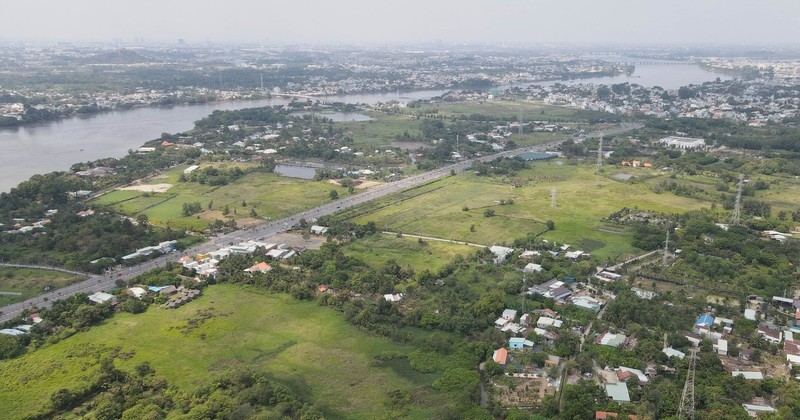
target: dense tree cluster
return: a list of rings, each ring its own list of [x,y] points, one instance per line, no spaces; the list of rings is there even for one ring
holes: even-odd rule
[[[143,362],[136,366],[132,372],[124,371],[115,366],[114,359],[127,357],[114,348],[101,360],[91,383],[80,389],[61,388],[50,396],[50,410],[36,414],[41,418],[64,415],[68,413],[100,419],[151,419],[184,416],[188,418],[231,418],[274,417],[311,420],[324,418],[322,411],[313,405],[303,402],[289,389],[268,379],[264,374],[246,370],[235,370],[203,386],[193,394],[189,394],[169,385],[163,377],[159,377],[149,363]]]

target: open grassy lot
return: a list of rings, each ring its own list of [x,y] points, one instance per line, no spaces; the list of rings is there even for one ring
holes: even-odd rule
[[[270,294],[234,285],[223,284],[210,287],[201,298],[179,309],[170,310],[154,307],[140,315],[118,314],[104,324],[14,360],[0,362],[0,403],[5,418],[21,418],[36,412],[37,408],[49,403],[49,397],[56,389],[77,387],[91,376],[98,362],[97,356],[118,345],[130,358],[115,361],[118,367],[128,369],[148,360],[155,370],[172,384],[191,392],[231,368],[246,367],[266,372],[305,399],[318,405],[329,418],[380,418],[387,410],[384,404],[389,390],[419,390],[418,404],[409,408],[408,418],[435,418],[435,408],[445,403],[434,391],[429,390],[430,377],[411,374],[407,366],[378,367],[372,365],[374,357],[383,351],[392,350],[407,353],[414,350],[361,331],[343,321],[339,313],[311,302],[299,302],[287,295]]]
[[[216,219],[226,220],[223,210],[227,205],[230,212],[228,216],[246,223],[251,218],[250,210],[255,210],[258,218],[279,218],[305,210],[329,201],[329,192],[334,189],[338,191],[340,197],[347,195],[347,189],[326,182],[289,178],[271,173],[251,173],[225,186],[213,186],[196,183],[174,183],[170,189],[162,193],[150,193],[135,191],[114,191],[100,197],[91,203],[96,206],[107,206],[114,211],[133,216],[145,214],[152,223],[178,228],[203,229]],[[146,180],[144,184],[161,184],[176,179],[185,167],[181,166],[168,172],[161,176]],[[203,212],[188,217],[182,215],[183,203],[200,202]],[[247,207],[241,206],[244,200]]]
[[[524,181],[526,185],[518,188],[511,185],[510,179],[498,177],[480,177],[467,172],[377,201],[345,213],[341,216],[362,223],[374,221],[382,228],[412,234],[426,235],[485,244],[510,243],[513,239],[544,231],[546,220],[555,222],[555,230],[542,234],[543,238],[573,245],[600,258],[613,258],[639,252],[630,246],[630,233],[620,227],[607,225],[601,219],[624,207],[679,213],[692,209],[708,207],[709,203],[668,193],[656,194],[647,184],[622,182],[611,179],[605,174],[595,174],[593,165],[576,165],[550,161],[534,163],[532,169],[519,172],[515,177]],[[557,207],[551,209],[551,190],[555,186],[557,193]],[[500,206],[498,201],[513,199],[515,204]],[[485,217],[486,208],[496,212],[493,217]]]
[[[755,191],[755,196],[745,196],[744,200],[755,199],[768,203],[772,206],[772,214],[776,215],[779,211],[786,211],[790,213],[800,208],[796,199],[800,194],[800,179],[787,175],[780,174],[774,175],[766,175],[760,174],[756,177],[769,183],[769,189]],[[674,182],[679,185],[693,187],[702,190],[708,195],[708,199],[718,200],[722,193],[716,189],[717,184],[721,182],[719,178],[713,174],[679,175],[673,177],[667,173],[659,173],[639,168],[625,168],[623,171],[643,176],[644,181],[653,186],[657,186],[664,182]],[[723,193],[730,197],[736,196],[736,183],[728,183],[729,190]],[[611,170],[620,171],[619,167]]]
[[[545,104],[541,101],[507,100],[488,100],[486,101],[470,101],[432,104],[423,106],[422,111],[437,109],[439,114],[446,116],[456,116],[478,114],[501,118],[508,118],[512,115],[527,121],[535,120],[540,121],[560,121],[583,120],[591,118],[601,118],[607,114]]]
[[[12,303],[21,301],[40,294],[48,290],[60,288],[81,280],[83,278],[65,273],[54,271],[23,268],[10,268],[0,267],[0,292],[11,292],[20,293],[20,295],[0,295],[0,305],[7,305]]]
[[[358,258],[374,268],[380,268],[387,260],[394,259],[403,267],[410,266],[416,271],[421,271],[427,268],[434,272],[448,263],[457,255],[465,256],[475,252],[478,248],[469,246],[429,240],[419,243],[418,238],[405,237],[399,238],[394,235],[374,235],[349,243],[343,247],[343,253]]]
[[[378,147],[389,146],[396,137],[407,131],[412,136],[418,136],[420,133],[420,120],[415,118],[403,115],[393,115],[376,112],[368,112],[367,114],[374,119],[369,121],[353,122],[341,122],[336,124],[351,132],[350,137],[352,137],[356,145],[368,145]]]

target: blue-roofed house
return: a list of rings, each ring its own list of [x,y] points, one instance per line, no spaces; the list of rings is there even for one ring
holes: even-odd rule
[[[709,314],[704,314],[700,316],[699,316],[695,324],[696,327],[709,327],[713,324],[714,320],[714,318]]]
[[[509,348],[512,349],[522,349],[524,346],[525,339],[522,337],[513,337],[509,339]]]

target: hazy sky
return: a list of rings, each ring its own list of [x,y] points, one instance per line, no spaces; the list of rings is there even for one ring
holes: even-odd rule
[[[189,42],[218,41],[247,41],[285,43],[410,43],[435,41],[473,43],[625,43],[762,44],[800,44],[800,0],[432,0],[284,0],[21,0],[4,2],[0,10],[0,41],[28,40],[101,41],[143,39],[149,41],[174,41],[181,37]]]

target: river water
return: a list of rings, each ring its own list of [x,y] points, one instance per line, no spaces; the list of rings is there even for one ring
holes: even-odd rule
[[[217,109],[234,110],[243,108],[286,104],[290,99],[274,98],[265,100],[245,101],[231,101],[205,104],[168,107],[154,107],[104,113],[85,117],[74,117],[55,122],[12,129],[0,129],[0,192],[7,191],[34,174],[68,170],[72,164],[108,157],[119,157],[140,146],[146,141],[157,138],[163,133],[176,133],[191,129],[194,123]],[[654,65],[638,66],[632,77],[621,76],[586,79],[569,82],[619,83],[623,80],[648,86],[657,85],[667,88],[675,88],[687,84],[713,80],[717,77],[722,78],[726,76],[705,71],[696,66]],[[422,91],[369,94],[339,95],[323,98],[329,101],[372,104],[394,100],[403,102],[440,95],[442,90],[423,90]],[[349,115],[350,119],[355,119],[355,115]]]

